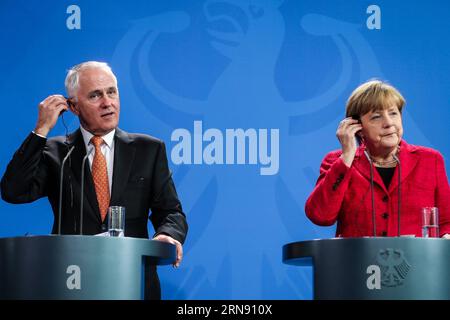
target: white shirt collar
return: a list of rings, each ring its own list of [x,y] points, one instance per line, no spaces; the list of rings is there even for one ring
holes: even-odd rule
[[[80,125],[80,129],[83,137],[86,149],[87,151],[91,139],[94,135],[85,129]],[[106,145],[111,149],[114,141],[115,129],[112,130],[112,131],[102,137]]]

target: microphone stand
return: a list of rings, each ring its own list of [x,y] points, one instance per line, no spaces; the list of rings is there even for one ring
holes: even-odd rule
[[[368,150],[364,150],[364,154],[365,154],[369,162],[370,166],[370,179],[371,195],[372,215],[373,232],[373,236],[376,237],[376,216],[375,211],[374,192],[374,180],[373,167],[373,163],[367,151]]]
[[[95,148],[91,148],[89,152],[85,155],[82,161],[81,175],[81,179],[80,202],[80,233],[78,234],[82,235],[83,225],[83,218],[84,214],[83,214],[84,194],[84,185],[85,167],[86,161],[94,149]]]
[[[401,164],[399,158],[395,155],[393,155],[393,157],[396,161],[398,164],[398,237],[400,237],[401,233],[400,222],[402,221],[400,220],[401,214]]]
[[[69,150],[67,154],[64,158],[61,165],[60,174],[60,181],[59,196],[59,200],[58,219],[58,235],[61,235],[61,229],[62,209],[62,201],[63,181],[63,177],[64,167],[67,160],[73,151],[75,147],[76,146],[72,146]]]

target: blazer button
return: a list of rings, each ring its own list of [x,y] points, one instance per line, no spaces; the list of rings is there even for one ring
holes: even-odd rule
[[[338,184],[336,183],[334,183],[332,188],[334,192],[335,191],[336,191]]]
[[[386,237],[387,236],[387,232],[385,231],[383,231],[382,234],[383,237]]]
[[[382,218],[387,219],[389,215],[388,213],[383,213],[382,216]]]
[[[388,202],[389,198],[386,194],[382,199],[383,202]]]
[[[102,224],[101,227],[101,231],[104,232],[107,230],[107,226],[104,224]]]

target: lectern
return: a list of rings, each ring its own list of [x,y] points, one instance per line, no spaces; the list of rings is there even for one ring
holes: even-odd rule
[[[174,245],[153,240],[124,237],[109,237],[70,235],[39,236],[6,238],[0,239],[0,299],[142,299],[144,290],[144,264],[162,265],[171,263],[175,260],[176,250]]]
[[[450,240],[437,238],[383,237],[341,238],[305,241],[290,243],[283,246],[283,263],[299,266],[313,266],[314,299],[450,299]]]

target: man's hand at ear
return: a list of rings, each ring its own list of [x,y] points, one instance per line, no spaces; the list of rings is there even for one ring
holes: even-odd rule
[[[61,112],[68,110],[67,100],[61,95],[53,95],[48,97],[39,104],[38,109],[39,113],[38,118],[34,132],[39,135],[46,137],[49,131],[54,127]]]

